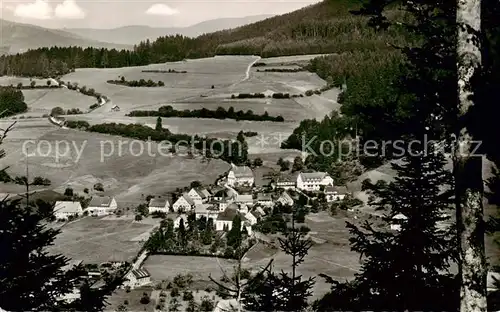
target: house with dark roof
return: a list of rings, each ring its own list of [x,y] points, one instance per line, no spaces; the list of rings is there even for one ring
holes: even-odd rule
[[[301,172],[297,177],[296,185],[298,189],[305,191],[320,191],[321,187],[325,187],[329,185],[333,187],[333,180],[327,173],[323,172],[319,172],[303,173]]]
[[[233,221],[236,216],[239,215],[242,221],[241,224],[241,229],[243,230],[247,221],[243,214],[240,213],[237,209],[231,208],[228,207],[225,211],[219,213],[216,220],[215,221],[216,230],[218,231],[231,230],[233,225]]]
[[[150,274],[146,269],[142,268],[137,268],[139,269],[133,269],[128,272],[125,276],[125,279],[124,286],[129,286],[133,289],[134,288],[143,286],[147,285],[151,283],[151,278]]]
[[[159,212],[168,213],[170,208],[172,205],[172,201],[171,197],[167,197],[163,198],[152,198],[149,202],[148,209],[150,214],[154,212]]]
[[[106,215],[114,213],[117,208],[117,203],[114,197],[106,196],[94,196],[91,200],[86,210],[87,210],[90,215],[99,216]]]
[[[187,193],[183,193],[175,202],[172,206],[174,212],[186,212],[190,211],[194,208],[195,204],[195,203]]]
[[[210,200],[211,196],[210,192],[205,188],[201,187],[195,187],[197,188],[193,188],[188,192],[188,196],[193,200],[195,204],[199,204],[208,202]]]
[[[286,190],[295,188],[296,184],[297,177],[296,177],[289,175],[280,175],[275,184],[276,188],[282,189]]]
[[[232,165],[231,169],[228,173],[227,178],[227,184],[232,187],[237,186],[251,186],[254,184],[255,178],[253,172],[250,167],[246,166],[237,166],[233,164]]]
[[[331,202],[343,200],[348,193],[347,188],[344,186],[326,186],[324,190],[325,197],[327,202]]]
[[[274,203],[271,194],[263,193],[258,193],[257,196],[256,203],[266,207],[272,207]]]

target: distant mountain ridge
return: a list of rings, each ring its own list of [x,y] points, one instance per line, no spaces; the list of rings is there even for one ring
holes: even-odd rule
[[[223,18],[205,21],[186,27],[168,27],[162,28],[139,25],[132,25],[109,29],[75,28],[63,28],[62,31],[76,35],[80,37],[105,42],[111,42],[117,44],[127,44],[132,45],[148,39],[152,41],[162,36],[179,34],[184,36],[195,37],[205,33],[210,33],[227,29],[230,29],[260,21],[275,16],[270,14],[265,15],[261,15],[233,18]]]
[[[2,19],[0,19],[0,38],[2,39],[0,43],[0,54],[13,54],[23,52],[29,49],[36,49],[42,47],[61,46],[59,47],[68,46],[94,47],[103,48],[130,49],[134,46],[128,45],[103,42],[98,40],[85,38],[76,34],[61,30],[53,29],[49,29],[33,25],[14,22]]]

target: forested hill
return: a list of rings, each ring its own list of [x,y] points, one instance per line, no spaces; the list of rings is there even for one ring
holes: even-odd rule
[[[55,76],[63,74],[74,68],[87,67],[123,67],[182,60],[188,58],[210,57],[216,54],[253,54],[265,57],[283,55],[342,52],[377,51],[388,49],[390,43],[397,43],[403,41],[403,36],[397,31],[382,33],[376,33],[366,25],[366,18],[352,15],[349,10],[355,9],[360,5],[360,1],[352,0],[328,0],[284,15],[274,17],[230,30],[220,31],[191,38],[178,35],[161,37],[154,41],[139,42],[132,51],[74,47],[62,48],[57,47],[32,50],[25,53],[12,56],[4,56],[0,58],[0,74],[9,75],[38,76]]]

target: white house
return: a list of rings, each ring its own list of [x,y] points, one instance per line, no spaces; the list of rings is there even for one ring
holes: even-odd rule
[[[222,231],[226,229],[227,231],[231,230],[233,225],[233,221],[236,216],[237,215],[241,215],[240,216],[242,220],[241,225],[241,229],[243,230],[245,223],[246,219],[238,212],[238,210],[230,208],[228,208],[223,212],[219,213],[216,220],[215,221],[216,231]]]
[[[143,286],[147,285],[151,283],[151,278],[149,273],[146,269],[140,268],[138,269],[133,269],[128,272],[125,276],[126,281],[125,281],[123,285],[125,286],[129,286],[133,289],[134,288]]]
[[[180,225],[181,220],[183,220],[183,222],[186,229],[188,225],[188,219],[186,214],[182,214],[178,216],[177,217],[174,221],[174,229],[178,229]]]
[[[331,202],[343,200],[348,193],[347,188],[344,186],[326,186],[324,190],[325,197],[327,202]]]
[[[247,166],[239,166],[239,167],[232,164],[232,167],[227,176],[227,184],[230,186],[252,186],[254,183],[254,175],[251,169]]]
[[[74,201],[56,201],[54,208],[54,216],[59,220],[67,220],[69,217],[74,216],[72,217],[77,217],[83,214],[83,210],[80,202]]]
[[[190,197],[187,193],[183,193],[175,202],[172,206],[174,211],[177,212],[186,212],[192,210],[195,204],[195,203]]]
[[[201,217],[205,217],[207,220],[211,218],[215,221],[220,211],[219,209],[220,208],[215,205],[206,203],[207,204],[201,204],[195,205],[195,211],[196,219],[200,219]]]
[[[205,203],[210,199],[211,195],[205,188],[198,187],[200,188],[193,188],[188,192],[188,196],[193,200],[195,204],[200,204]]]
[[[149,203],[148,208],[150,214],[157,211],[159,212],[168,213],[171,205],[170,199],[168,198],[152,198]]]
[[[278,198],[277,202],[281,203],[284,206],[291,206],[294,204],[294,200],[293,199],[287,191],[286,191],[281,194],[282,195]]]
[[[404,214],[400,213],[392,217],[392,221],[390,227],[390,229],[396,231],[400,231],[401,229],[401,225],[408,219]]]
[[[257,203],[261,205],[266,207],[270,207],[273,206],[273,202],[272,197],[270,194],[260,193],[257,196]]]
[[[301,190],[308,191],[319,191],[321,186],[329,186],[327,185],[333,186],[333,180],[327,173],[323,172],[315,172],[311,173],[300,173],[297,177],[297,188]]]
[[[91,200],[87,209],[85,210],[89,211],[89,214],[92,215],[100,216],[104,215],[111,214],[117,209],[117,203],[114,197],[104,196],[94,196]]]

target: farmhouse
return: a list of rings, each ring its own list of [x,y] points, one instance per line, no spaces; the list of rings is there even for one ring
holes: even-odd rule
[[[294,201],[290,195],[287,191],[286,191],[281,194],[282,195],[278,198],[277,202],[281,203],[284,206],[290,206],[294,204]]]
[[[169,209],[171,206],[171,199],[169,198],[152,198],[149,203],[148,208],[150,214],[154,212],[159,212],[168,213]]]
[[[80,202],[68,201],[56,201],[54,208],[54,216],[59,220],[66,220],[70,218],[71,217],[77,217],[83,214],[83,210],[81,205]]]
[[[116,112],[120,111],[120,107],[118,105],[114,105],[111,109],[112,112]]]
[[[408,219],[404,214],[400,213],[392,217],[392,221],[390,225],[390,229],[396,231],[400,231],[401,229],[401,225]]]
[[[195,203],[187,193],[183,193],[175,202],[172,207],[174,212],[186,212],[192,210]]]
[[[293,177],[287,176],[280,176],[276,182],[276,188],[280,189],[284,189],[286,190],[295,188],[296,184],[296,178],[294,179]]]
[[[245,228],[244,227],[244,224],[246,220],[238,211],[238,210],[232,208],[228,208],[223,212],[219,213],[215,222],[216,227],[216,231],[224,231],[224,230],[228,231],[232,229],[233,223],[234,218],[238,215],[240,215],[242,221],[241,224],[241,229]]]
[[[138,269],[133,269],[128,272],[125,277],[126,281],[124,282],[124,286],[129,286],[132,288],[140,287],[151,283],[151,278],[149,272],[145,269],[142,268]]]
[[[273,201],[271,196],[270,194],[260,193],[257,196],[257,203],[261,205],[266,207],[270,207],[273,205]]]
[[[333,186],[333,180],[327,173],[323,172],[315,172],[311,173],[300,173],[297,177],[297,188],[301,190],[308,191],[319,191],[322,186],[329,186],[327,185]]]
[[[236,198],[235,202],[241,205],[253,206],[254,202],[253,198],[251,194],[239,194]]]
[[[251,169],[247,166],[241,166],[239,167],[233,164],[232,163],[232,167],[227,176],[227,184],[230,186],[252,186],[254,183],[254,175]]]
[[[251,212],[247,212],[244,216],[247,220],[250,225],[254,225],[255,224],[259,221],[262,216],[257,210],[255,210]]]
[[[180,225],[181,220],[183,220],[183,222],[186,229],[188,224],[188,219],[186,214],[180,214],[174,221],[174,229],[178,229]]]
[[[216,219],[220,211],[218,207],[214,205],[210,204],[197,204],[199,205],[195,205],[195,211],[196,219],[200,219],[201,217],[205,217],[207,220],[211,218],[214,220]]]
[[[347,188],[344,186],[327,186],[324,191],[325,197],[327,202],[332,202],[336,201],[343,200],[348,193]]]
[[[112,214],[117,208],[117,203],[114,197],[104,196],[94,196],[91,200],[87,209],[89,212],[89,214],[99,216],[103,215]]]
[[[208,191],[207,189],[199,187],[195,188],[193,188],[188,192],[188,196],[193,200],[195,204],[198,204],[205,203],[210,199],[211,195]]]

